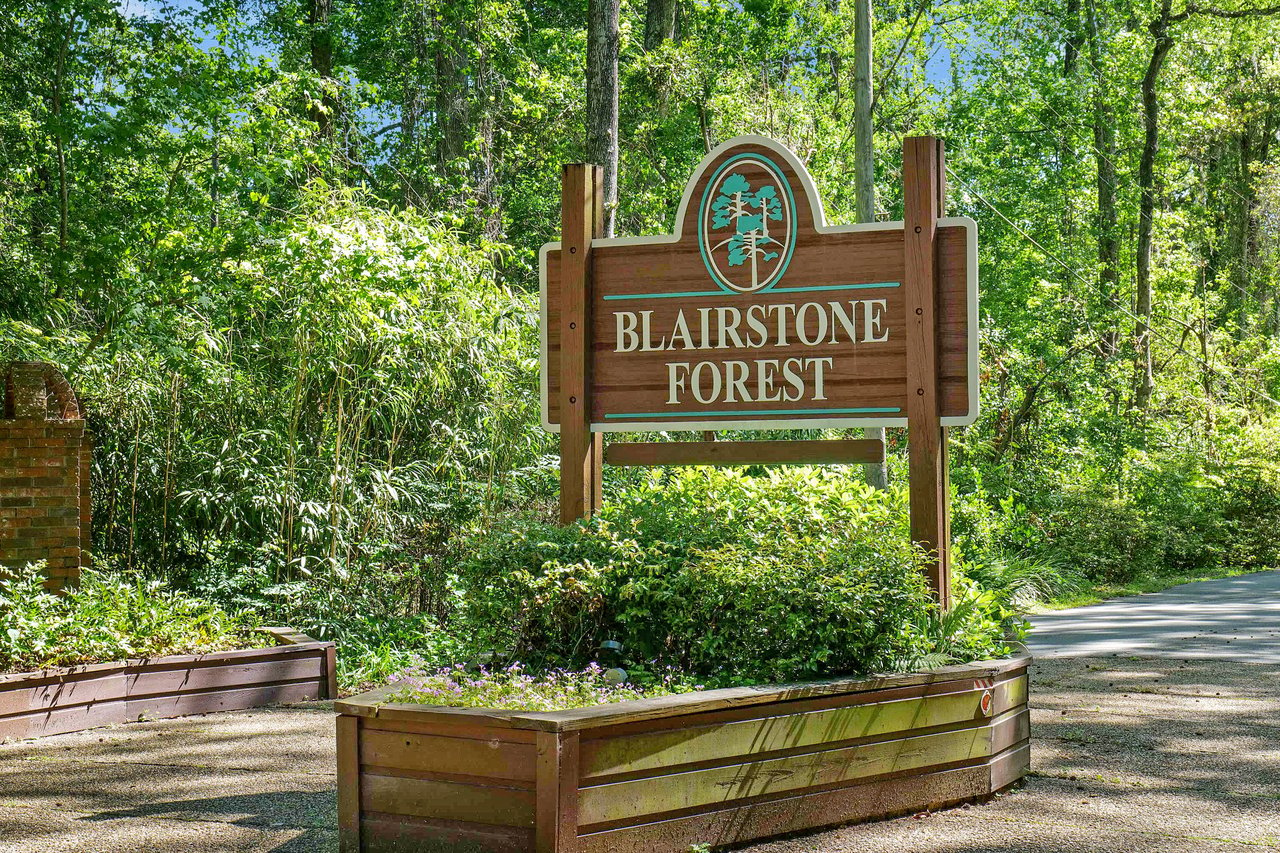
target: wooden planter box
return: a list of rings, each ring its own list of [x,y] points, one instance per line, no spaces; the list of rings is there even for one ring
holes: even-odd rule
[[[269,629],[284,645],[269,648],[165,657],[52,669],[28,673],[0,674],[0,740],[39,737],[134,721],[257,707],[277,703],[337,698],[334,643],[316,641],[287,629]]]
[[[339,823],[342,853],[397,851],[489,851],[683,853],[693,844],[722,845],[834,824],[870,820],[982,799],[1022,779],[1030,762],[1026,672],[1029,656],[887,677],[708,691],[559,712],[531,713],[384,703],[388,688],[337,702]]]

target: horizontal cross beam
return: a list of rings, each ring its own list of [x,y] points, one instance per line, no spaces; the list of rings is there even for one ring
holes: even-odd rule
[[[885,448],[883,441],[872,439],[835,439],[837,440],[718,441],[663,442],[657,443],[614,443],[607,446],[604,460],[612,466],[801,464],[859,464],[884,462]]]

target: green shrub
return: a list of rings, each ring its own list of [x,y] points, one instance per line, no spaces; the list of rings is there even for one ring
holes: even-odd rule
[[[1002,654],[1005,611],[998,599],[961,580],[958,587],[963,604],[948,621],[939,619],[908,537],[904,494],[894,491],[878,493],[838,472],[793,468],[755,477],[739,471],[692,469],[658,474],[622,494],[591,521],[565,528],[526,524],[489,538],[459,570],[460,617],[481,645],[539,668],[582,668],[604,639],[622,640],[631,672],[672,667],[715,684],[785,680],[901,668]]]
[[[0,671],[20,671],[56,666],[185,653],[199,653],[255,646],[252,626],[217,606],[132,574],[116,576],[93,570],[83,571],[79,585],[58,596],[43,589],[44,568],[36,563],[9,577],[0,577],[0,625]]]
[[[982,589],[990,592],[1008,603],[1015,611],[1024,612],[1036,605],[1044,603],[1058,596],[1078,591],[1083,585],[1083,577],[1053,557],[1020,554],[1009,557],[994,555],[980,561],[965,561],[964,574]]]
[[[1142,510],[1130,501],[1087,490],[1073,490],[1062,493],[1047,518],[1050,555],[1057,562],[1093,581],[1115,583],[1158,572],[1163,566],[1163,550],[1158,530],[1153,529]]]
[[[1280,467],[1271,462],[1259,462],[1249,465],[1239,465],[1222,477],[1222,516],[1224,531],[1223,549],[1227,564],[1238,567],[1259,569],[1280,567]]]

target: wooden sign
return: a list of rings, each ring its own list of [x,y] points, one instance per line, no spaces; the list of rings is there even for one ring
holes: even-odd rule
[[[885,445],[879,440],[612,443],[605,451],[602,432],[874,426],[908,426],[911,538],[931,556],[924,570],[943,610],[950,606],[947,428],[973,422],[978,409],[976,224],[966,217],[943,218],[946,191],[944,146],[932,136],[904,139],[902,178],[905,222],[830,227],[811,179],[796,155],[772,140],[746,135],[723,144],[704,158],[687,185],[671,236],[602,239],[602,175],[598,166],[566,165],[562,183],[562,242],[544,245],[541,254],[542,413],[544,426],[560,433],[560,519],[567,524],[594,513],[601,502],[601,465],[850,463],[883,461]]]
[[[783,145],[759,136],[741,136],[718,147],[701,162],[688,182],[670,235],[592,240],[566,262],[560,243],[548,243],[541,250],[542,417],[546,429],[560,431],[562,400],[562,328],[566,263],[589,281],[582,315],[585,370],[583,396],[589,432],[907,425],[909,402],[907,248],[903,222],[828,226],[819,196],[803,163]],[[969,424],[977,417],[977,278],[976,225],[970,218],[938,218],[936,236],[937,393],[939,415],[944,426]]]

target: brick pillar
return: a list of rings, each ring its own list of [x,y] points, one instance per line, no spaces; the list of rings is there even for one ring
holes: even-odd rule
[[[12,362],[4,367],[4,408],[0,422],[0,568],[15,569],[43,559],[48,565],[47,587],[55,590],[76,582],[87,557],[90,530],[89,461],[90,442],[78,401],[68,383],[52,365],[36,362]]]

